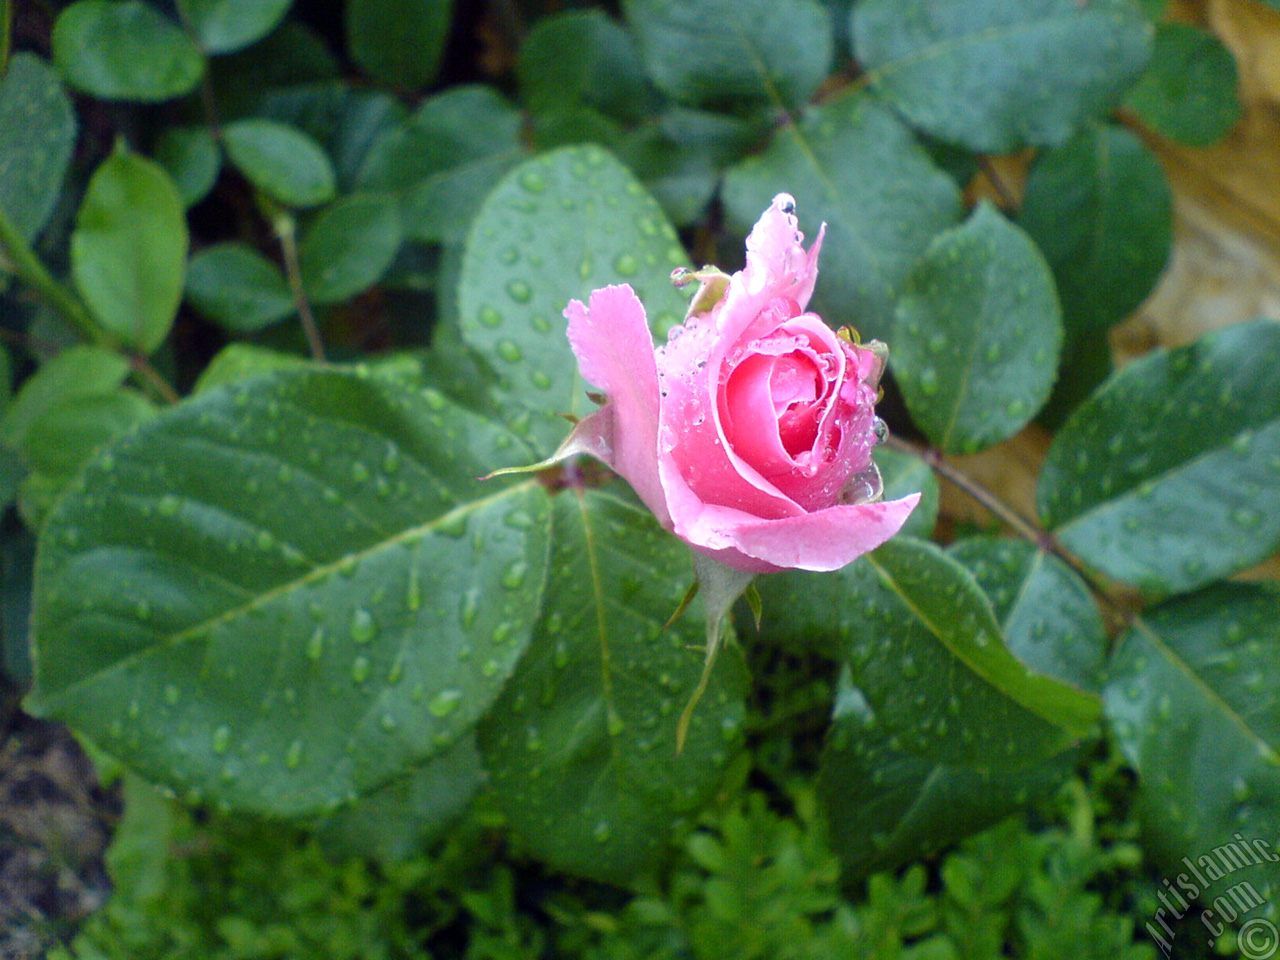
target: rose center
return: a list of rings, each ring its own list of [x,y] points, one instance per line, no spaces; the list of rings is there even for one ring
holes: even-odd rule
[[[822,408],[814,403],[825,394],[824,378],[813,362],[813,358],[797,351],[775,358],[769,378],[770,391],[781,443],[792,458],[812,449],[816,440]]]

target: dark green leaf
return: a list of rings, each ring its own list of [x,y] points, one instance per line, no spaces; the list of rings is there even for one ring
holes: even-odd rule
[[[854,682],[867,698],[879,724],[895,738],[895,747],[922,759],[996,770],[1023,767],[1055,754],[1090,732],[1099,711],[1096,699],[1028,669],[1008,651],[991,605],[969,572],[933,545],[901,536],[835,574],[779,574],[760,583],[765,613],[762,634],[789,642],[815,644],[848,660]]]
[[[1212,34],[1187,24],[1164,23],[1157,26],[1152,64],[1125,99],[1126,106],[1136,112],[1142,121],[1164,136],[1189,146],[1207,146],[1220,140],[1236,123],[1241,115],[1236,64],[1231,52]]]
[[[1053,145],[1067,140],[1083,122],[1107,114],[1139,75],[1150,57],[1153,31],[1135,0],[1044,0],[1031,4],[992,0],[863,0],[853,9],[852,26],[856,59],[867,69],[872,88],[924,131],[977,152],[1012,152],[1028,145]]]
[[[790,109],[804,104],[828,75],[833,57],[833,33],[829,10],[815,0],[793,0],[785,5],[767,0],[623,0],[625,16],[640,45],[642,57],[656,85],[678,101],[695,106],[725,107],[740,110],[745,106]]]
[[[1155,860],[1179,873],[1197,871],[1207,885],[1230,872],[1223,886],[1250,881],[1266,899],[1280,891],[1280,872],[1268,845],[1258,857],[1252,840],[1275,843],[1275,824],[1280,814],[1280,711],[1275,678],[1280,674],[1280,593],[1274,584],[1218,584],[1202,592],[1167,603],[1142,616],[1120,640],[1104,694],[1105,709],[1124,754],[1140,775],[1139,811]]]
[[[833,325],[852,325],[868,337],[888,338],[892,327],[894,303],[907,274],[934,234],[952,225],[960,214],[960,191],[946,174],[934,167],[913,136],[888,111],[867,96],[855,96],[809,111],[799,123],[782,127],[767,150],[727,172],[723,196],[732,229],[745,234],[780,189],[793,194],[810,239],[824,220],[828,226],[813,307]]]
[[[873,458],[881,473],[884,487],[883,500],[892,500],[916,492],[921,492],[921,500],[909,516],[901,532],[906,535],[927,539],[932,533],[937,520],[939,508],[939,484],[933,472],[918,456],[881,445],[874,451]]]
[[[372,146],[407,117],[407,111],[398,99],[385,91],[355,87],[344,81],[328,81],[320,83],[296,85],[268,92],[258,106],[259,113],[268,118],[294,126],[320,143],[332,160],[340,190],[345,193],[355,186],[361,169]]]
[[[522,42],[518,73],[522,100],[535,116],[588,107],[597,109],[606,115],[623,121],[638,122],[657,112],[662,102],[645,74],[633,37],[624,27],[601,10],[571,10],[541,19]]]
[[[324,203],[333,197],[335,192],[335,175],[327,155],[314,140],[293,127],[265,119],[252,119],[233,122],[224,129],[224,140],[229,159],[256,187],[276,200],[288,206],[309,207]]]
[[[893,867],[992,824],[1060,782],[1080,759],[1074,750],[1025,769],[982,770],[950,763],[949,758],[923,759],[905,753],[890,730],[884,729],[860,691],[843,686],[822,760],[819,788],[830,810],[833,841],[852,878]],[[1058,560],[1022,541],[975,538],[957,543],[948,552],[971,571],[990,600],[1011,652],[1029,667],[1079,689],[1097,691],[1105,644],[1101,617],[1081,580]],[[856,817],[841,814],[851,808],[859,811]]]
[[[828,811],[832,847],[842,861],[846,883],[927,855],[995,823],[1049,791],[1069,775],[1079,758],[1073,750],[1025,769],[988,770],[951,764],[941,759],[922,759],[901,750],[896,736],[883,727],[859,690],[846,686],[837,701],[818,776],[818,791]]]
[[[75,725],[93,742],[148,777],[191,796],[274,815],[301,815],[333,807],[413,769],[452,744],[486,711],[524,651],[541,598],[546,562],[548,498],[536,483],[482,483],[474,478],[502,464],[526,462],[529,455],[505,430],[455,407],[436,391],[408,390],[385,378],[334,371],[302,371],[257,378],[204,393],[104,449],[59,502],[42,530],[33,618],[38,680],[29,706]]]
[[[1074,414],[1051,444],[1039,482],[1037,498],[1041,518],[1071,552],[1108,575],[1155,592],[1187,592],[1257,563],[1280,547],[1280,334],[1280,323],[1257,321],[1219,330],[1188,346],[1144,356],[1114,376]]]
[[[347,39],[352,58],[370,76],[390,86],[417,91],[430,83],[436,76],[452,19],[453,0],[348,0],[345,4]]]
[[[64,9],[55,23],[52,39],[53,60],[69,85],[99,98],[111,100],[165,101],[190,92],[199,82],[205,65],[200,51],[175,23],[141,0],[79,0]]]
[[[29,240],[34,239],[47,223],[61,191],[76,138],[76,119],[70,102],[53,72],[42,60],[28,53],[18,53],[10,61],[6,72],[0,80],[0,211],[9,218],[22,236]]]
[[[258,41],[269,33],[280,23],[293,0],[178,0],[178,6],[184,20],[193,30],[200,45],[206,52],[215,54],[233,52]]]
[[[603,149],[568,147],[530,160],[511,172],[492,190],[471,227],[458,292],[462,337],[491,363],[500,375],[500,391],[514,406],[514,419],[545,455],[555,449],[568,431],[556,413],[587,414],[589,402],[566,337],[563,312],[570,298],[587,299],[591,291],[611,283],[630,283],[645,305],[652,328],[662,334],[685,315],[685,298],[668,283],[671,269],[689,260],[661,210],[632,175]]]
[[[155,144],[154,158],[168,173],[173,180],[185,206],[190,207],[201,201],[214,186],[221,168],[222,158],[216,141],[208,129],[203,127],[169,127],[160,136]]]
[[[317,829],[320,842],[331,856],[343,858],[374,858],[387,863],[403,861],[440,837],[466,808],[485,778],[473,735],[468,735],[437,757],[406,775],[388,783],[325,819]]]
[[[14,447],[23,448],[37,420],[57,404],[78,397],[110,394],[123,383],[129,372],[129,362],[119,354],[95,346],[76,345],[66,349],[42,365],[36,373],[24,381],[20,390],[8,406],[0,423],[0,441]]]
[[[0,671],[22,691],[30,687],[32,670],[30,653],[29,623],[35,547],[35,537],[24,529],[0,539]]]
[[[230,241],[205,248],[192,258],[187,273],[186,296],[193,307],[231,332],[251,333],[291,315],[295,308],[293,295],[285,278],[274,264],[248,245],[238,241]]]
[[[163,342],[171,327],[181,299],[188,242],[188,232],[182,200],[164,169],[146,158],[118,149],[99,166],[89,183],[71,239],[72,273],[78,290],[96,319],[125,345],[149,354]]]
[[[371,194],[356,194],[344,198],[325,208],[307,228],[299,248],[303,286],[310,298],[320,304],[348,299],[376,283],[391,264],[401,243],[399,218],[395,201],[388,197]]]
[[[501,176],[525,153],[520,142],[521,115],[494,89],[481,86],[460,86],[425,101],[409,119],[383,133],[371,146],[356,181],[364,189],[394,192],[402,198],[402,223],[407,236],[421,241],[455,243],[461,241],[481,201]]]
[[[1037,672],[1094,693],[1099,689],[1106,639],[1102,617],[1083,580],[1062,561],[1022,540],[976,537],[955,542],[946,552],[969,569],[991,602],[1009,648],[1018,659]]]
[[[693,721],[683,754],[675,755],[676,719],[702,671],[702,657],[691,647],[706,639],[698,609],[664,632],[663,625],[678,604],[692,572],[684,546],[659,528],[648,511],[600,491],[556,497],[553,524],[554,543],[545,609],[525,660],[480,730],[480,745],[495,796],[528,849],[555,868],[611,882],[623,882],[666,847],[666,834],[676,814],[696,810],[716,784],[739,739],[743,713],[744,672],[732,656],[722,657]]]
[[[1031,240],[984,201],[966,223],[937,235],[909,275],[898,304],[890,361],[913,419],[933,442],[947,452],[971,453],[1010,437],[1025,425],[1046,401],[1055,378],[1062,335],[1060,311],[1051,273]]]
[[[211,63],[215,100],[224,119],[239,119],[258,112],[265,98],[282,88],[336,81],[341,77],[342,67],[321,36],[303,23],[287,18],[278,28],[261,41],[231,55],[215,58]]]
[[[1066,145],[1040,154],[1030,172],[1019,222],[1039,246],[1054,273],[1062,303],[1064,320],[1073,337],[1095,337],[1128,315],[1148,296],[1163,270],[1172,245],[1172,194],[1159,162],[1136,136],[1120,126],[1090,125]]]

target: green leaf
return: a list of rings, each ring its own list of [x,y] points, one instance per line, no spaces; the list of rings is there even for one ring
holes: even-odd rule
[[[912,134],[883,107],[867,96],[854,96],[808,111],[799,123],[781,127],[767,149],[727,172],[722,196],[732,230],[745,235],[781,188],[793,195],[810,241],[823,221],[828,225],[813,306],[832,325],[852,325],[868,337],[890,338],[895,300],[907,274],[934,234],[954,224],[960,213],[960,192],[948,176],[933,165]]]
[[[974,537],[953,543],[946,553],[969,569],[991,602],[1011,652],[1033,670],[1089,692],[1098,692],[1107,639],[1101,614],[1084,581],[1061,560],[1023,540]]]
[[[33,616],[37,680],[29,706],[76,726],[88,739],[147,777],[185,794],[249,811],[292,817],[334,807],[411,770],[454,743],[488,708],[524,651],[538,607],[546,569],[547,497],[535,482],[483,484],[475,478],[499,465],[525,463],[529,455],[504,429],[452,406],[438,391],[407,390],[388,379],[343,372],[306,370],[258,378],[210,391],[168,411],[100,453],[55,508],[41,532]]]
[[[29,470],[19,490],[19,506],[24,520],[30,528],[37,529],[56,500],[96,450],[155,415],[155,407],[142,395],[133,390],[120,388],[109,393],[80,395],[62,399],[35,420],[22,450]]]
[[[392,198],[372,194],[353,194],[325,208],[307,228],[299,248],[302,282],[308,296],[317,303],[329,303],[347,299],[375,284],[391,264],[402,241],[397,206]]]
[[[168,173],[173,180],[185,206],[189,208],[205,198],[216,182],[222,163],[221,152],[211,132],[206,127],[169,127],[162,132],[155,145],[154,158]]]
[[[317,141],[332,160],[340,192],[349,192],[356,184],[360,169],[373,145],[407,117],[408,112],[400,101],[386,91],[355,87],[341,79],[324,82],[289,86],[267,92],[259,103],[258,112],[264,117],[294,126]]]
[[[889,447],[881,446],[874,449],[873,458],[882,475],[884,489],[883,500],[892,500],[916,492],[921,492],[921,500],[909,516],[901,531],[905,535],[926,539],[932,534],[938,517],[940,492],[937,477],[921,458],[913,454]]]
[[[1154,52],[1150,66],[1126,97],[1125,105],[1134,111],[1143,122],[1165,137],[1190,146],[1208,146],[1222,139],[1239,120],[1242,110],[1239,99],[1237,67],[1231,52],[1211,33],[1184,23],[1161,23],[1156,28]]]
[[[15,447],[23,447],[37,420],[57,404],[74,398],[109,394],[123,383],[130,370],[128,361],[117,353],[89,345],[73,345],[41,365],[37,372],[24,381],[21,388],[0,419],[0,441]]]
[[[467,735],[440,755],[402,777],[388,783],[328,817],[318,827],[318,838],[329,855],[338,858],[375,858],[385,863],[395,863],[407,859],[441,837],[463,812],[486,778],[476,746],[474,735]]]
[[[1070,751],[1026,768],[986,770],[963,766],[944,756],[922,759],[904,751],[893,731],[885,727],[860,692],[842,684],[820,769],[819,791],[831,812],[832,842],[852,879],[934,852],[942,846],[992,824],[1058,784],[1079,762],[1078,751]],[[1022,541],[973,538],[955,543],[947,553],[970,570],[990,601],[1010,651],[1026,666],[1080,690],[1097,692],[1106,639],[1100,614],[1082,581],[1059,560]],[[860,811],[857,817],[839,815],[850,808]]]
[[[363,189],[394,192],[402,198],[402,221],[407,237],[428,242],[460,243],[478,207],[493,185],[525,152],[520,142],[522,118],[519,111],[491,87],[463,85],[426,100],[408,120],[385,131],[371,146],[355,182]]]
[[[13,56],[0,82],[0,212],[8,217],[23,237],[32,241],[47,224],[61,191],[76,139],[76,119],[70,102],[56,76],[41,59],[21,51]]]
[[[186,278],[186,297],[197,310],[233,333],[252,333],[293,314],[295,309],[294,299],[287,281],[275,265],[247,244],[237,241],[229,241],[205,248],[191,259]]]
[[[1050,446],[1039,481],[1037,500],[1041,518],[1069,550],[1107,575],[1155,592],[1187,592],[1244,569],[1272,555],[1280,543],[1280,323],[1257,321],[1212,332],[1192,345],[1145,355],[1111,378],[1075,412]]]
[[[818,0],[794,0],[785,4],[761,0],[624,0],[622,7],[628,23],[637,39],[645,65],[657,86],[676,100],[694,106],[724,107],[740,111],[745,107],[789,109],[803,105],[828,76],[832,61],[834,41],[830,13]]]
[[[1181,858],[1187,857],[1208,883],[1230,872],[1224,886],[1248,880],[1268,899],[1280,888],[1280,872],[1270,858],[1247,858],[1238,874],[1233,872],[1234,838],[1274,840],[1276,819],[1280,814],[1280,718],[1274,684],[1280,671],[1280,593],[1275,584],[1231,584],[1218,584],[1202,592],[1165,603],[1139,618],[1119,641],[1104,696],[1105,709],[1126,758],[1139,773],[1139,813],[1154,859],[1179,872],[1190,871]]]
[[[91,178],[71,238],[72,274],[77,288],[97,320],[125,345],[149,354],[161,344],[169,332],[181,299],[188,240],[184,206],[173,183],[160,165],[119,148],[100,165]]]
[[[685,299],[668,281],[672,267],[689,264],[687,256],[661,210],[630,173],[602,149],[589,147],[563,149],[531,159],[509,173],[491,192],[471,226],[458,291],[463,340],[487,358],[500,375],[499,391],[511,405],[513,419],[545,456],[556,448],[568,431],[557,413],[586,415],[589,402],[565,333],[564,309],[571,298],[586,301],[591,291],[611,283],[630,283],[646,306],[651,328],[661,334],[685,315]]]
[[[527,849],[554,868],[610,882],[623,883],[668,846],[666,834],[677,814],[694,811],[716,785],[739,740],[743,714],[744,673],[733,657],[722,657],[693,720],[683,754],[675,755],[676,718],[701,674],[702,656],[689,648],[706,639],[699,610],[664,631],[662,626],[676,608],[692,571],[684,546],[661,530],[648,511],[600,490],[555,498],[552,555],[545,607],[527,656],[493,710],[480,727],[480,745],[495,797]]]
[[[335,81],[342,77],[343,67],[318,32],[296,20],[286,19],[278,28],[261,41],[237,52],[211,61],[211,70],[215,100],[223,117],[236,120],[258,113],[265,99],[282,88]]]
[[[590,107],[622,121],[639,122],[658,112],[662,100],[646,76],[632,34],[602,10],[571,10],[543,18],[531,29],[521,45],[518,76],[522,101],[535,116]]]
[[[1137,78],[1150,58],[1153,29],[1134,0],[1044,0],[1029,4],[1011,4],[1003,0],[861,0],[852,13],[855,58],[867,70],[871,87],[922,131],[978,152],[1008,153],[1030,145],[1053,145],[1066,141],[1084,122],[1108,113]]]
[[[1074,750],[1026,768],[987,770],[948,763],[945,759],[920,759],[900,749],[897,736],[885,728],[858,689],[843,684],[820,763],[817,791],[828,811],[831,846],[843,864],[842,878],[850,883],[872,874],[930,855],[960,839],[992,825],[1049,792],[1071,773],[1080,758]]]
[[[178,0],[178,7],[184,20],[194,32],[198,42],[205,51],[212,54],[233,52],[256,42],[276,28],[290,7],[292,0]]]
[[[257,188],[284,205],[298,207],[315,206],[331,200],[335,193],[335,175],[329,159],[319,144],[302,132],[285,124],[263,119],[248,119],[228,124],[224,130],[224,140],[229,159]]]
[[[158,102],[184,95],[196,87],[204,71],[204,60],[199,49],[174,22],[142,0],[79,0],[64,9],[55,23],[52,38],[53,60],[69,85],[101,99]]]
[[[788,642],[814,644],[845,659],[877,718],[903,751],[922,759],[994,770],[1021,768],[1059,752],[1090,733],[1100,709],[1096,699],[1050,678],[1030,671],[1009,652],[989,602],[969,572],[934,545],[901,536],[835,574],[821,575],[786,573],[761,581],[765,615],[762,634]]]
[[[431,82],[437,74],[452,18],[453,0],[347,0],[345,5],[347,42],[353,59],[369,76],[390,86],[412,91],[420,90]]]
[[[1031,169],[1019,222],[1041,249],[1054,273],[1070,338],[1095,337],[1131,313],[1152,291],[1169,257],[1172,243],[1172,193],[1159,162],[1135,135],[1120,126],[1101,124],[1088,126],[1064,146],[1042,152]]]
[[[1055,378],[1062,339],[1061,315],[1051,273],[1031,239],[983,201],[966,223],[938,235],[911,271],[898,304],[890,362],[914,421],[934,443],[947,452],[971,453],[1012,436],[1031,419],[1048,398]]]
[[[253,377],[284,370],[298,370],[312,367],[312,362],[302,357],[276,351],[242,342],[232,342],[219,351],[201,374],[192,390],[194,396],[231,383],[238,383]]]
[[[31,468],[35,471],[70,481],[94,452],[111,440],[155,415],[155,406],[141,394],[128,388],[120,388],[108,393],[80,395],[62,399],[33,422],[24,450]]]

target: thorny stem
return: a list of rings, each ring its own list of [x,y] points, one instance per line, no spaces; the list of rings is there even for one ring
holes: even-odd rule
[[[323,343],[310,304],[303,287],[296,238],[294,217],[286,211],[281,211],[271,219],[281,246],[285,270],[293,297],[313,359],[321,364],[326,362]]]

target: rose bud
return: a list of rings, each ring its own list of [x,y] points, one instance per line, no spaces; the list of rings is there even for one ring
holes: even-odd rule
[[[751,231],[744,270],[727,277],[718,271],[677,271],[676,283],[696,279],[703,283],[683,324],[670,330],[667,343],[655,350],[643,305],[628,284],[594,290],[587,304],[571,300],[566,310],[569,340],[584,378],[608,397],[605,406],[581,422],[559,456],[589,452],[624,477],[661,522],[702,555],[748,575],[790,568],[822,571],[838,569],[897,533],[920,497],[915,494],[890,502],[877,502],[882,487],[870,454],[883,427],[873,412],[886,352],[882,344],[860,345],[805,309],[813,292],[824,227],[808,251],[803,248],[791,197],[781,193]]]

